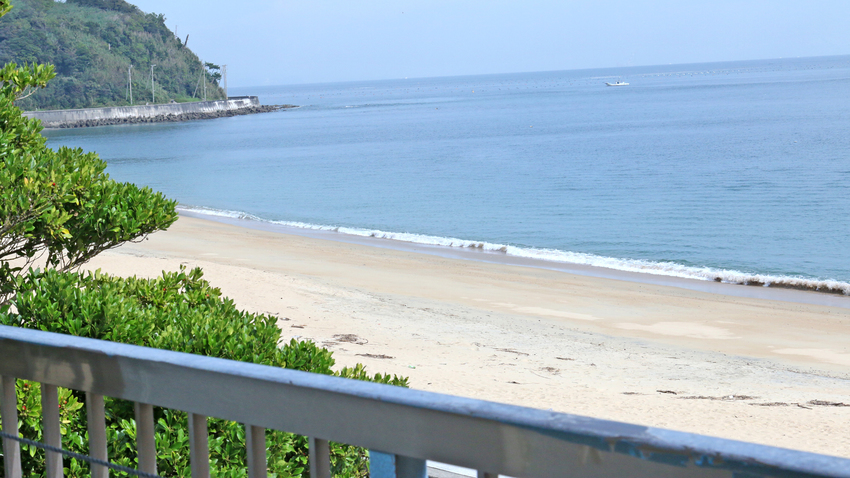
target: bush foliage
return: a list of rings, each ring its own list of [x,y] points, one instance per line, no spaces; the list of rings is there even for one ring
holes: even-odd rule
[[[291,341],[281,346],[281,333],[273,316],[243,312],[203,279],[201,269],[181,270],[154,279],[118,278],[96,272],[83,274],[45,270],[17,278],[17,295],[13,302],[17,312],[4,311],[0,316],[2,324],[269,365],[407,387],[407,378],[380,374],[369,375],[362,365],[333,371],[333,353],[309,341]],[[175,410],[156,409],[158,468],[161,477],[189,476],[187,414]],[[221,420],[210,420],[210,448],[212,468],[218,477],[246,476],[245,438],[242,425]],[[132,404],[107,398],[107,421],[110,459],[119,464],[136,467],[135,427]],[[307,440],[300,436],[276,431],[267,433],[269,471],[279,477],[301,476],[307,472]],[[60,396],[64,448],[80,453],[88,453],[84,394],[63,389]],[[25,438],[41,440],[41,408],[39,385],[18,380],[21,432]],[[367,473],[365,451],[351,446],[335,444],[331,447],[334,475],[363,476]],[[44,475],[44,457],[41,451],[24,446],[24,467],[37,476]],[[88,476],[88,466],[71,459],[65,459],[66,476]]]
[[[47,147],[40,122],[23,116],[15,103],[19,97],[45,85],[53,76],[52,68],[39,65],[18,66],[11,62],[0,70],[0,191],[0,303],[5,302],[13,292],[13,279],[38,260],[50,267],[67,270],[80,266],[99,253],[128,241],[139,239],[154,231],[165,229],[177,219],[176,202],[166,198],[160,193],[128,183],[117,183],[105,172],[106,164],[96,154],[65,147],[55,150]]]
[[[25,110],[77,108],[129,105],[128,84],[128,67],[133,64],[133,98],[136,105],[152,101],[150,74],[150,65],[155,64],[154,73],[157,104],[171,100],[188,101],[202,97],[201,77],[207,77],[207,99],[223,99],[224,93],[217,83],[217,72],[208,70],[191,50],[166,27],[164,15],[144,12],[123,0],[69,0],[62,2],[51,0],[14,0],[15,9],[0,22],[0,65],[10,62],[52,64],[56,67],[57,78],[47,88],[19,103]]]

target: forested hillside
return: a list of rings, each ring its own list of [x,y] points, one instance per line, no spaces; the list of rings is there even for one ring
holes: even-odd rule
[[[144,12],[123,0],[68,0],[64,3],[51,0],[11,0],[15,8],[0,21],[0,65],[10,62],[23,63],[49,63],[55,65],[57,75],[46,88],[25,99],[19,100],[18,106],[25,110],[77,108],[129,105],[128,69],[132,64],[132,93],[134,105],[152,102],[151,68],[154,64],[155,103],[203,99],[203,76],[206,80],[207,99],[222,99],[225,93],[217,86],[220,75],[217,66],[210,63],[206,65],[166,27],[164,15]]]

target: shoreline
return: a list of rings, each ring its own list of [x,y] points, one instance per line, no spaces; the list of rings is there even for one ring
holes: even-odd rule
[[[333,352],[337,368],[364,363],[371,374],[378,372],[409,376],[412,388],[834,455],[850,457],[850,439],[843,425],[850,422],[850,336],[850,311],[846,308],[726,295],[681,288],[427,253],[249,228],[183,215],[169,230],[98,256],[85,267],[116,275],[150,277],[181,267],[202,267],[205,278],[242,309],[277,317],[283,340],[311,340]]]
[[[199,209],[178,207],[181,216],[222,223],[240,227],[283,234],[289,234],[318,239],[323,239],[361,245],[434,255],[442,257],[535,268],[587,276],[674,287],[729,296],[783,301],[835,307],[850,308],[850,296],[838,290],[818,290],[782,284],[765,285],[761,283],[735,283],[622,270],[599,266],[552,261],[527,257],[512,256],[503,252],[483,250],[479,248],[459,247],[426,244],[390,239],[349,234],[335,230],[292,226],[273,222],[206,213]]]

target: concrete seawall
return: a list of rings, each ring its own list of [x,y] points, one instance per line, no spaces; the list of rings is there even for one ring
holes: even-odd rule
[[[228,116],[234,113],[238,114],[252,112],[261,107],[258,98],[254,96],[232,97],[225,100],[198,102],[99,108],[37,111],[23,112],[25,116],[41,120],[43,126],[47,128],[55,128],[103,124],[111,124],[139,122],[147,122],[148,120],[167,121],[169,117],[175,118],[182,117],[189,119],[208,117]]]

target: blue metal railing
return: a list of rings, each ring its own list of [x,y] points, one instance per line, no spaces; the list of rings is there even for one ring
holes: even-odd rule
[[[88,393],[90,450],[95,458],[107,458],[105,438],[101,438],[103,395],[136,402],[137,438],[140,471],[156,474],[152,405],[189,412],[192,477],[209,477],[206,417],[215,417],[247,424],[249,477],[266,477],[264,429],[282,430],[310,437],[310,466],[313,478],[329,477],[328,439],[373,450],[372,476],[423,477],[426,459],[479,470],[479,476],[507,475],[517,477],[697,477],[707,476],[761,477],[850,477],[850,460],[845,459],[655,428],[577,416],[246,363],[17,328],[0,326],[0,371],[3,387],[0,406],[4,430],[17,431],[14,379],[40,381],[45,400],[56,400],[51,394],[59,386]],[[4,439],[6,478],[21,477],[16,441]],[[58,418],[45,416],[45,440],[48,445],[61,447],[61,440],[50,434],[59,429]],[[61,476],[61,457],[55,451],[47,452],[49,478]],[[94,465],[93,472],[106,476],[106,467]]]

